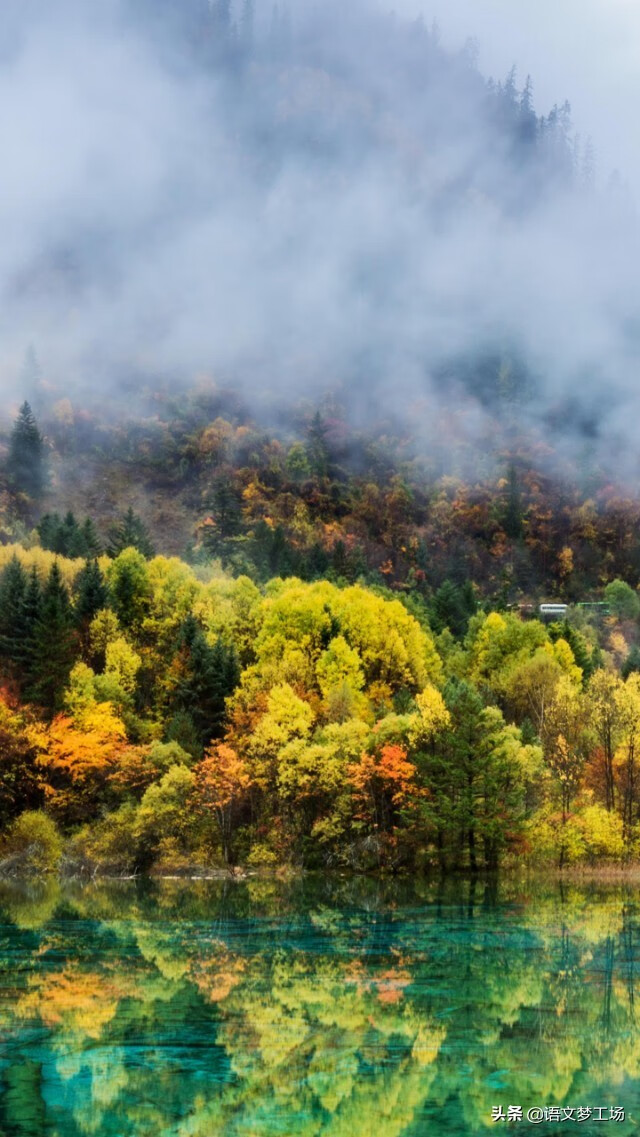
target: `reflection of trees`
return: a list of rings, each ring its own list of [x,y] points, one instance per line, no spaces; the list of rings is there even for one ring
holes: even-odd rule
[[[317,893],[305,882],[286,886],[262,880],[241,884],[98,885],[87,888],[3,889],[4,926],[0,943],[0,1023],[4,1044],[0,1131],[30,1137],[46,1132],[127,1137],[214,1137],[293,1132],[304,1137],[357,1137],[361,1134],[414,1137],[420,1132],[480,1134],[491,1128],[491,1107],[502,1100],[523,1104],[581,1104],[617,1097],[621,1082],[640,1077],[640,1035],[635,1016],[635,961],[638,915],[632,896],[623,891],[592,892],[572,887],[538,889],[529,897],[515,885],[498,890],[477,884],[423,884],[403,897],[401,884],[326,882]],[[639,1093],[627,1085],[624,1104],[632,1111]]]

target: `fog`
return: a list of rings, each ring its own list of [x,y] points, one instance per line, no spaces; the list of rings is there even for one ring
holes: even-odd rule
[[[393,19],[374,3],[298,3],[272,25],[270,4],[257,2],[253,32],[249,28],[250,6],[231,5],[232,31],[224,34],[224,3],[211,16],[206,2],[99,0],[90,6],[72,0],[13,2],[0,16],[0,129],[3,142],[3,176],[0,200],[0,395],[11,408],[35,377],[24,372],[25,351],[34,348],[45,388],[55,395],[127,404],[125,391],[154,384],[187,384],[206,373],[258,397],[268,391],[290,400],[341,386],[359,414],[390,407],[446,404],[462,387],[476,391],[479,420],[492,400],[465,378],[479,356],[526,363],[529,394],[511,393],[522,414],[537,423],[575,399],[565,426],[570,445],[583,429],[607,448],[635,442],[637,353],[638,230],[632,198],[618,183],[608,185],[609,165],[618,165],[632,183],[638,172],[633,102],[623,116],[615,83],[626,66],[629,95],[634,89],[627,24],[638,34],[639,19],[622,4],[588,3],[557,5],[435,1],[416,25],[417,6],[405,0]],[[486,111],[485,75],[503,79],[514,62],[520,87],[531,70],[538,116],[568,98],[580,109],[578,150],[559,125],[533,157]],[[592,134],[601,166],[593,186],[584,141]],[[480,40],[479,73],[463,43],[474,34]],[[434,14],[442,27],[440,49],[427,32]],[[576,174],[567,170],[567,155],[575,157]]]
[[[445,43],[453,48],[469,36],[478,39],[480,68],[485,74],[502,77],[514,63],[521,77],[532,74],[539,110],[567,97],[571,102],[577,129],[595,139],[602,178],[618,167],[637,192],[640,183],[640,122],[635,111],[640,99],[640,10],[635,0],[526,0],[481,0],[430,0],[426,6],[419,0],[399,0],[393,5],[411,19],[423,11],[429,20],[438,20]]]

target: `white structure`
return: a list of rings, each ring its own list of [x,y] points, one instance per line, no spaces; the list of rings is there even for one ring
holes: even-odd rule
[[[549,618],[560,619],[565,618],[568,610],[568,605],[561,603],[544,603],[539,606],[539,611],[541,616]]]

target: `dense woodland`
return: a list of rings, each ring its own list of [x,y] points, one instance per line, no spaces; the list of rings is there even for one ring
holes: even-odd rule
[[[19,385],[29,401],[11,410],[0,438],[0,806],[4,871],[61,865],[69,872],[166,870],[237,863],[368,869],[495,869],[503,860],[526,857],[561,864],[640,854],[640,787],[636,768],[640,711],[640,509],[633,457],[606,432],[623,417],[614,392],[567,352],[546,374],[531,356],[522,327],[470,324],[470,235],[493,233],[505,274],[499,301],[508,308],[512,234],[558,236],[573,218],[603,226],[609,246],[620,239],[620,184],[597,190],[593,147],[575,135],[567,102],[538,114],[530,80],[487,81],[478,70],[476,45],[445,51],[438,28],[354,6],[265,13],[258,4],[145,2],[118,6],[118,44],[134,34],[139,67],[152,63],[173,97],[197,84],[197,119],[211,149],[195,164],[196,130],[184,172],[172,147],[159,198],[129,219],[125,192],[116,216],[104,206],[58,237],[10,279],[6,295],[18,328],[57,299],[48,337],[27,351]],[[147,285],[170,234],[176,239],[157,291],[168,291],[158,312],[125,289],[144,261]],[[52,324],[63,328],[72,310],[71,341],[85,344],[69,375]],[[568,603],[567,620],[547,625],[534,618],[543,599]],[[97,326],[111,329],[108,345],[95,332],[95,305],[122,299]],[[625,351],[632,350],[636,315],[619,321]],[[490,245],[478,296],[495,281]],[[46,6],[35,2],[31,16],[46,27]],[[373,184],[380,199],[363,231]],[[242,329],[241,346],[226,339],[227,325]],[[174,277],[189,284],[177,300],[171,292]],[[176,332],[174,309],[193,320]],[[570,339],[560,311],[558,339]]]
[[[178,556],[164,546],[177,538],[129,507],[109,518],[61,509],[62,464],[76,465],[77,432],[56,416],[43,434],[28,404],[23,405],[6,443],[4,543],[0,547],[1,772],[0,799],[7,871],[28,860],[62,862],[68,871],[130,871],[232,863],[379,868],[493,869],[506,858],[547,859],[557,864],[634,857],[639,850],[640,602],[632,569],[634,526],[623,510],[628,533],[608,561],[598,548],[610,531],[606,501],[579,499],[558,518],[553,495],[547,500],[546,558],[535,535],[537,512],[514,465],[487,489],[488,547],[480,518],[464,532],[472,488],[446,478],[430,482],[418,457],[394,473],[374,461],[386,443],[361,442],[364,471],[340,466],[334,427],[316,410],[297,439],[286,441],[219,417],[191,432],[182,463],[167,460],[167,424],[112,428],[109,458],[92,453],[96,484],[102,463],[142,472],[176,513],[174,485],[192,503],[193,535]],[[546,624],[534,618],[543,587],[552,598],[586,596],[596,607],[571,602],[565,622]],[[590,517],[589,539],[571,539]],[[88,481],[81,490],[90,503],[95,489]]]

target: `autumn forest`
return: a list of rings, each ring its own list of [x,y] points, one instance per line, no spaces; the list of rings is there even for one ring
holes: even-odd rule
[[[47,411],[42,428],[25,402],[7,436],[0,576],[0,622],[3,872],[59,870],[69,874],[171,873],[228,866],[334,868],[370,871],[493,869],[504,863],[590,864],[634,859],[640,850],[640,787],[637,768],[640,727],[640,607],[635,509],[603,483],[590,492],[510,458],[481,483],[431,469],[414,440],[353,433],[337,407],[298,408],[298,429],[260,430],[226,393],[209,387],[192,392],[179,415],[105,427],[66,402]],[[145,490],[141,508],[116,511],[118,477]],[[557,622],[540,617],[537,606],[546,598],[568,605]],[[93,447],[81,488],[70,489],[69,470],[79,469],[89,438]],[[112,476],[108,492],[100,491],[107,462]]]
[[[369,872],[478,872],[520,863],[579,867],[640,857],[640,501],[634,400],[638,331],[631,249],[635,215],[623,176],[600,165],[593,141],[576,127],[564,91],[553,104],[515,64],[495,79],[483,73],[475,39],[454,45],[434,21],[363,2],[266,6],[249,0],[104,0],[91,8],[66,0],[53,24],[48,3],[7,12],[0,64],[19,114],[6,159],[18,188],[3,201],[5,231],[24,235],[5,249],[0,423],[0,871],[89,876],[306,869]]]

